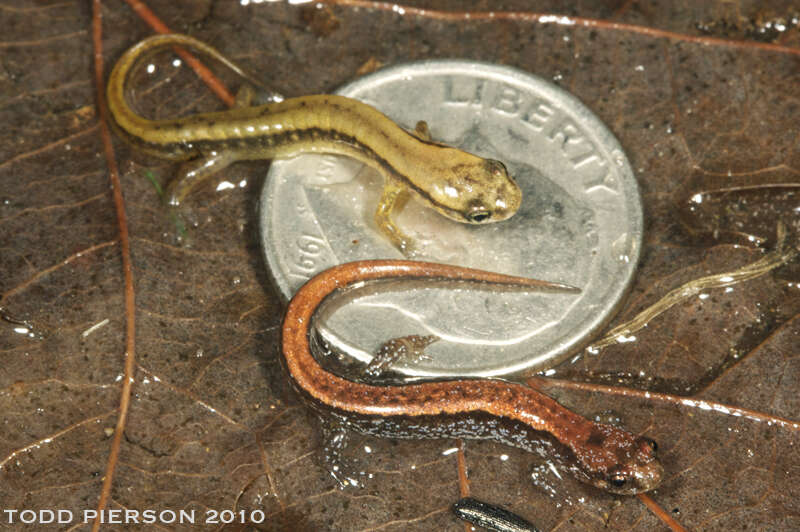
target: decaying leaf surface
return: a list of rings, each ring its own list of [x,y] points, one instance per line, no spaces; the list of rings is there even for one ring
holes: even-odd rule
[[[755,261],[763,252],[726,238],[731,231],[774,240],[773,222],[783,220],[797,243],[800,169],[800,37],[793,2],[677,2],[666,8],[650,2],[541,3],[536,11],[600,20],[593,28],[519,16],[488,20],[442,19],[407,10],[246,2],[153,2],[148,5],[171,27],[216,45],[284,95],[327,92],[352,79],[361,66],[439,57],[464,57],[512,65],[544,77],[573,92],[607,123],[625,148],[641,185],[647,226],[640,274],[618,321],[626,320],[681,282]],[[285,383],[276,354],[282,305],[269,283],[258,245],[255,197],[265,174],[265,163],[235,164],[223,178],[247,186],[216,192],[211,184],[190,196],[181,228],[162,206],[146,172],[163,185],[176,167],[143,159],[116,142],[132,244],[137,308],[137,366],[131,406],[111,495],[110,509],[195,510],[200,524],[209,510],[264,511],[263,530],[463,530],[448,509],[459,496],[456,442],[397,442],[354,436],[350,451],[371,476],[363,489],[340,491],[321,465],[319,426]],[[81,2],[6,2],[0,5],[0,122],[0,305],[8,315],[33,327],[0,320],[0,508],[5,509],[65,509],[74,512],[73,527],[97,504],[117,413],[125,343],[119,234],[94,107],[89,9]],[[557,369],[556,377],[706,400],[693,408],[655,399],[553,388],[548,391],[579,413],[619,416],[627,427],[657,439],[668,477],[652,497],[690,530],[800,529],[800,435],[792,425],[733,416],[712,404],[736,405],[779,420],[798,420],[800,275],[795,263],[751,282],[705,295],[671,309],[628,342]],[[548,530],[658,530],[665,526],[636,499],[613,497],[568,480],[532,484],[529,470],[540,462],[521,452],[491,443],[466,442],[471,496],[508,507]],[[151,33],[125,3],[104,3],[104,54],[107,71],[125,48]],[[204,87],[187,75],[163,83],[152,112],[165,116],[220,107]],[[736,39],[742,46],[712,45],[612,27],[609,22],[631,23],[641,28]],[[504,11],[528,9],[526,2],[418,2],[408,6]],[[718,203],[687,204],[696,194],[733,187],[755,187],[756,194],[728,196]],[[0,528],[19,529],[7,514],[0,517]],[[757,48],[759,42],[779,43],[784,49]],[[173,529],[197,529],[201,525],[161,525]]]

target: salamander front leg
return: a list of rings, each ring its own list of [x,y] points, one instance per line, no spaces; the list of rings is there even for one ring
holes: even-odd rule
[[[392,218],[392,213],[401,210],[409,198],[409,193],[407,189],[392,179],[387,179],[385,183],[382,195],[377,207],[374,218],[379,229],[392,243],[396,247],[407,257],[411,257],[414,251],[413,240],[401,231],[394,222]]]
[[[432,141],[432,137],[427,123],[426,121],[418,121],[416,125],[415,129],[413,133],[418,139],[425,141]]]

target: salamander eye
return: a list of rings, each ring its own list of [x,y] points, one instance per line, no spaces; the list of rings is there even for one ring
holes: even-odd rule
[[[486,159],[487,165],[491,173],[496,177],[502,177],[508,175],[507,169],[503,163],[497,160],[491,159]]]
[[[658,446],[656,442],[653,440],[649,440],[648,443],[652,451],[654,452],[658,450]]]
[[[610,484],[615,488],[621,488],[625,486],[627,480],[622,474],[616,474],[610,478]]]
[[[489,219],[490,215],[489,211],[477,211],[473,212],[468,213],[468,220],[474,223],[478,223],[483,222]]]

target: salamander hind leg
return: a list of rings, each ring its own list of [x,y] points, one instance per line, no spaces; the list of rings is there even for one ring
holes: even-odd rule
[[[167,199],[169,204],[175,206],[179,205],[190,191],[198,185],[239,159],[231,152],[226,153],[222,152],[213,152],[211,155],[191,160],[182,165],[177,175],[167,188]]]
[[[281,102],[286,98],[276,91],[269,89],[263,85],[259,84],[260,89],[258,90],[252,85],[248,83],[241,86],[237,92],[234,103],[234,108],[239,108],[264,105]]]
[[[255,96],[255,89],[251,85],[247,84],[243,84],[239,89],[236,94],[234,102],[234,108],[243,108],[252,106]]]
[[[378,228],[402,254],[410,259],[414,254],[414,247],[412,239],[398,228],[393,219],[393,213],[401,210],[410,197],[408,190],[402,185],[391,179],[387,179],[385,183],[382,195],[377,207],[374,218]]]
[[[364,370],[364,375],[373,378],[378,378],[388,371],[398,362],[414,363],[421,360],[430,360],[429,356],[425,353],[425,349],[440,338],[434,335],[410,335],[391,339],[380,346],[369,363]]]
[[[323,441],[323,456],[324,466],[339,485],[341,489],[364,486],[365,469],[358,459],[353,457],[347,452],[350,433],[344,424],[326,416],[320,417]]]

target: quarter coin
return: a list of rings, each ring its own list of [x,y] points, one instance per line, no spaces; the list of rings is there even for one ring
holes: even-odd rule
[[[452,221],[411,200],[395,219],[402,230],[415,239],[419,253],[415,259],[461,265],[574,285],[582,290],[579,294],[522,292],[495,287],[417,282],[374,286],[350,292],[322,315],[317,329],[328,344],[366,364],[378,347],[390,339],[408,335],[436,335],[444,339],[429,346],[424,360],[399,362],[395,369],[409,376],[500,376],[546,369],[565,359],[585,345],[613,317],[634,275],[642,240],[642,214],[637,185],[626,156],[615,137],[589,109],[569,93],[540,78],[510,67],[459,60],[435,60],[385,68],[345,86],[338,93],[369,103],[410,131],[419,120],[427,121],[434,139],[504,163],[523,191],[522,207],[511,219],[494,224],[468,225]],[[404,258],[379,232],[372,220],[383,182],[375,171],[352,159],[335,156],[304,155],[272,164],[260,198],[260,226],[265,256],[276,286],[287,300],[309,277],[338,263],[374,258]]]

